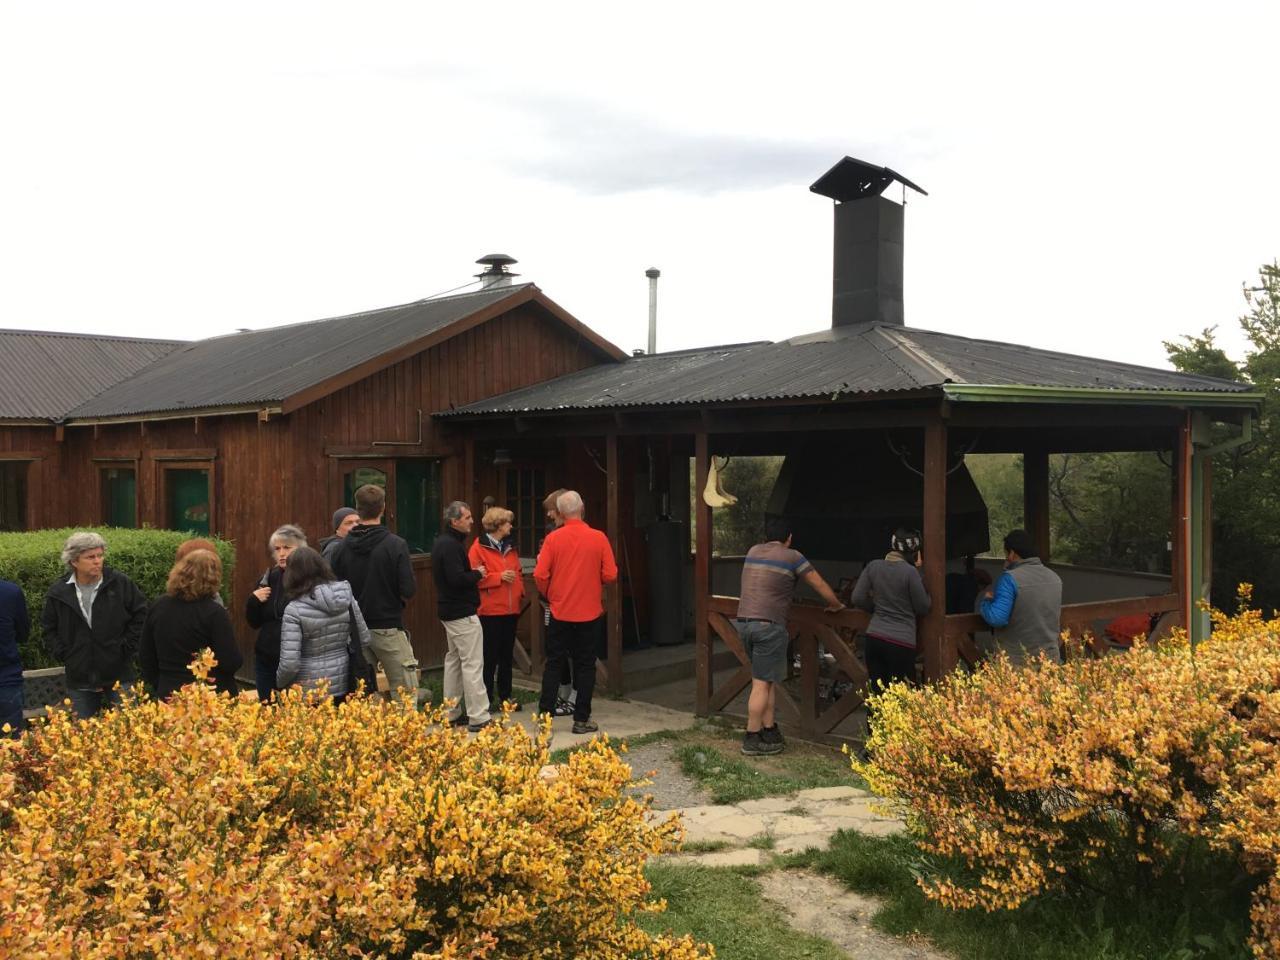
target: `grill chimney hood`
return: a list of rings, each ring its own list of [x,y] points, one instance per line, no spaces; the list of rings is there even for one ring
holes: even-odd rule
[[[880,196],[894,181],[927,196],[922,188],[890,168],[877,166],[846,156],[810,186],[810,191],[835,200],[832,326],[838,327],[868,322],[879,322],[900,325],[904,324],[903,283],[904,206]]]
[[[787,455],[766,507],[766,518],[785,517],[792,524],[795,548],[811,559],[838,561],[867,561],[884,555],[889,549],[889,538],[897,526],[923,529],[923,481],[890,446],[888,435],[876,432],[857,432],[857,442],[844,441],[831,444],[810,442]],[[989,546],[988,509],[962,460],[950,459],[947,480],[946,554],[948,559],[985,552]],[[922,452],[922,438],[904,451],[907,463],[920,470]],[[933,547],[927,540],[922,547],[926,553]]]

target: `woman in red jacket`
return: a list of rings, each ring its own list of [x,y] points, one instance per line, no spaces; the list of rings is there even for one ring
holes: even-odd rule
[[[514,516],[511,511],[500,507],[490,507],[480,521],[484,531],[472,544],[469,551],[470,562],[473,569],[483,566],[488,573],[479,582],[480,604],[478,612],[483,632],[484,683],[494,710],[512,697],[512,662],[516,628],[524,592],[521,562],[510,537]],[[517,702],[513,709],[520,710]]]

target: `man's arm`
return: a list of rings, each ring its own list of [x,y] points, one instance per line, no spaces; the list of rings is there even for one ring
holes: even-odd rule
[[[834,592],[819,573],[811,567],[803,576],[803,580],[827,603],[827,612],[833,612],[844,609],[845,605],[841,602]]]
[[[125,592],[125,606],[129,619],[123,634],[123,646],[131,656],[137,652],[143,627],[146,617],[148,604],[144,594],[133,581],[126,578],[127,588]]]
[[[397,583],[400,597],[402,601],[412,598],[416,590],[416,582],[412,568],[412,564],[407,542],[402,541],[396,558],[397,568]]]
[[[601,554],[601,584],[610,584],[616,582],[618,577],[618,570],[615,558],[608,537],[602,534],[603,542],[603,548]]]
[[[555,542],[548,537],[538,554],[534,574],[534,580],[539,592],[543,597],[547,596],[551,578],[555,563]]]
[[[1000,578],[993,591],[989,591],[979,603],[979,611],[985,621],[993,627],[1003,627],[1008,625],[1017,595],[1017,585],[1011,575],[1005,573]]]
[[[476,584],[482,576],[480,572],[470,568],[465,551],[459,543],[455,549],[450,549],[444,558],[443,575],[446,583],[455,588],[462,589]]]
[[[65,652],[58,628],[58,620],[57,601],[47,596],[41,618],[42,638],[45,649],[56,659],[61,660],[65,659]]]

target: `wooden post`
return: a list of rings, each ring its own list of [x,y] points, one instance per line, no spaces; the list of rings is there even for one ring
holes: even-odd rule
[[[473,506],[473,513],[480,505],[473,503],[475,496],[475,442],[473,438],[468,436],[463,440],[463,455],[460,481],[462,485],[463,493],[461,498]]]
[[[923,560],[923,580],[932,602],[930,613],[922,621],[919,636],[924,655],[926,681],[937,681],[955,666],[957,655],[953,645],[947,642],[945,633],[946,519],[947,427],[942,418],[927,424],[924,431]]]
[[[711,665],[711,633],[709,625],[709,608],[713,511],[705,502],[702,495],[709,475],[709,439],[705,430],[695,434],[695,482],[693,518],[696,530],[693,585],[695,626],[695,658],[696,712],[699,717],[709,715],[713,680]]]
[[[1024,451],[1023,462],[1024,524],[1035,546],[1039,549],[1042,562],[1050,562],[1050,508],[1049,485],[1049,455],[1046,448],[1032,448]],[[992,544],[995,549],[999,552],[998,545]]]
[[[622,583],[620,574],[618,580],[607,589],[607,663],[608,687],[611,694],[620,695],[623,691],[622,658]],[[611,430],[606,436],[607,504],[606,513],[606,530],[612,550],[621,570],[619,498],[620,465],[617,433]]]
[[[1189,630],[1192,625],[1192,607],[1194,591],[1191,582],[1192,567],[1190,555],[1191,543],[1190,528],[1191,518],[1192,470],[1191,415],[1189,411],[1176,429],[1174,452],[1174,507],[1172,520],[1173,534],[1173,553],[1171,566],[1173,575],[1173,591],[1180,597],[1181,624]]]

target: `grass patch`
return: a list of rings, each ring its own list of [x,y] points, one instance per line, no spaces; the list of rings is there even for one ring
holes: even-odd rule
[[[772,851],[776,846],[776,838],[772,835],[768,833],[762,833],[754,836],[749,839],[746,844],[747,847],[765,851]]]
[[[811,788],[838,786],[862,786],[861,781],[852,774],[844,757],[830,750],[811,748],[813,752],[794,750],[789,743],[787,753],[770,757],[743,759],[733,757],[706,743],[686,743],[677,747],[674,754],[685,774],[695,780],[711,794],[712,802],[722,804],[787,794]]]
[[[922,935],[961,960],[1240,960],[1253,956],[1247,947],[1249,889],[1241,889],[1233,866],[1224,859],[1206,856],[1191,858],[1176,887],[1170,883],[1129,898],[1098,898],[1088,903],[1044,895],[1014,911],[951,911],[926,898],[915,883],[914,871],[921,867],[921,855],[907,837],[876,838],[841,830],[826,851],[810,851],[783,859],[787,866],[809,866],[831,874],[856,891],[881,897],[886,902],[872,923],[892,936]]]
[[[666,899],[669,907],[665,913],[642,916],[639,924],[651,932],[671,931],[677,934],[692,934],[697,939],[714,944],[718,960],[845,960],[846,955],[827,941],[801,933],[791,928],[780,910],[762,898],[757,884],[742,872],[728,869],[651,863],[645,871],[654,888],[653,897]]]
[[[722,840],[703,840],[699,841],[689,841],[682,844],[679,852],[692,854],[711,853],[729,848],[730,844],[726,841]]]

